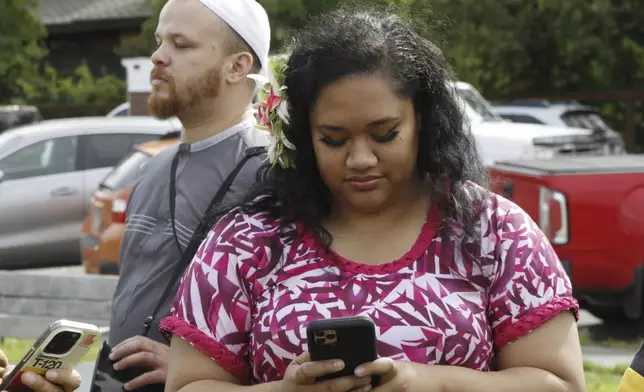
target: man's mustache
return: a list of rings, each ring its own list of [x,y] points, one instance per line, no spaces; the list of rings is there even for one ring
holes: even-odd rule
[[[164,72],[162,69],[155,67],[151,72],[150,76],[150,80],[157,79],[164,80],[167,82],[172,82],[172,77]]]

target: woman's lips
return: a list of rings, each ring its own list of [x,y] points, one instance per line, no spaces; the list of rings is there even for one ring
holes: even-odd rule
[[[370,191],[376,189],[378,185],[378,183],[381,178],[380,176],[352,176],[347,179],[350,184],[355,190],[364,192],[365,191]]]

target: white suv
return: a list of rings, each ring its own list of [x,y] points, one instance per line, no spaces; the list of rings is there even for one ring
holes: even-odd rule
[[[535,100],[519,100],[493,106],[492,110],[498,115],[508,120],[519,123],[541,124],[565,127],[573,127],[587,129],[606,136],[612,154],[620,154],[625,152],[623,139],[620,134],[614,131],[605,121],[598,109],[572,101],[561,102],[533,99]]]
[[[583,155],[607,155],[612,153],[609,143],[605,135],[584,128],[559,125],[518,123],[507,120],[500,116],[493,106],[470,84],[458,81],[453,83],[455,93],[464,106],[464,111],[469,122],[483,161],[486,166],[490,166],[499,161],[522,159],[550,159],[560,156]]]

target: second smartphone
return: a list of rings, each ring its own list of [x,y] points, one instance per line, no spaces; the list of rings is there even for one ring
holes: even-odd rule
[[[50,325],[42,334],[13,370],[0,382],[0,391],[16,392],[33,391],[21,382],[21,375],[28,371],[43,376],[48,370],[57,369],[72,369],[78,364],[91,347],[101,337],[98,327],[94,325],[65,320],[58,320]]]

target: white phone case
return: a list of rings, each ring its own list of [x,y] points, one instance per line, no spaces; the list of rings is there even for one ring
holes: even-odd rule
[[[21,375],[25,372],[29,371],[43,376],[48,370],[57,369],[70,369],[76,367],[94,343],[100,339],[100,335],[99,328],[94,325],[66,320],[59,320],[51,323],[9,375],[4,377],[0,386],[0,391],[5,390],[11,392],[30,391],[30,389],[22,384],[21,379]],[[74,332],[80,334],[80,336],[69,351],[59,354],[45,353],[44,350],[54,337],[60,333],[65,331]]]

